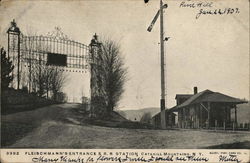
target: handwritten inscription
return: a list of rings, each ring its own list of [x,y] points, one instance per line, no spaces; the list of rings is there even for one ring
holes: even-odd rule
[[[49,158],[42,156],[38,157],[36,157],[32,158],[32,162],[46,162],[55,163],[59,161],[59,158]]]
[[[240,13],[239,10],[239,8],[226,8],[222,9],[211,9],[213,10],[200,9],[199,13],[196,15],[196,19],[197,19],[202,15],[225,15],[236,14]]]
[[[205,7],[212,7],[213,6],[213,2],[195,2],[187,1],[183,1],[181,2],[179,7],[184,7],[188,8],[186,7],[190,8]]]
[[[242,161],[238,159],[237,156],[238,155],[234,155],[230,154],[228,155],[220,155],[219,157],[219,161],[222,162],[235,162],[239,163]]]
[[[67,157],[68,156],[63,156],[55,158],[49,158],[44,156],[36,157],[32,158],[32,162],[37,163],[63,163],[73,163],[71,162],[78,163],[84,163],[93,162],[97,163],[102,162],[117,162],[121,163],[132,162],[146,162],[150,163],[151,162],[168,162],[183,161],[202,162],[208,162],[209,160],[209,158],[208,157],[198,156],[176,156],[172,155],[166,156],[152,156],[148,158],[147,158],[143,156],[127,156],[129,155],[123,156],[107,156],[101,155],[96,158],[92,157],[91,156],[86,159],[85,157],[85,159],[79,156],[75,158]]]
[[[248,151],[222,151],[214,150],[207,152],[208,151],[202,152],[180,152],[164,151],[160,152],[154,151],[128,151],[130,152],[124,151],[92,151],[47,151],[26,151],[18,152],[11,150],[10,151],[6,151],[5,155],[13,157],[23,155],[28,156],[25,157],[27,162],[40,163],[133,163],[139,162],[142,163],[160,163],[175,162],[202,163],[216,162],[221,163],[229,162],[232,163],[239,163],[248,162],[249,155]]]
[[[186,1],[182,1],[179,6],[181,8],[185,8],[198,9],[198,11],[195,17],[197,19],[201,17],[201,15],[227,15],[238,14],[240,13],[240,9],[238,8],[224,7],[226,8],[218,8],[216,7],[214,2],[196,2],[188,0]]]

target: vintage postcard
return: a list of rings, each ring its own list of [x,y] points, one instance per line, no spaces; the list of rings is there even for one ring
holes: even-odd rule
[[[7,163],[25,162],[32,163],[48,162],[52,163],[125,162],[230,162],[245,163],[250,161],[250,136],[249,73],[249,0],[78,0],[0,0],[0,30],[1,68],[1,151],[0,162]]]

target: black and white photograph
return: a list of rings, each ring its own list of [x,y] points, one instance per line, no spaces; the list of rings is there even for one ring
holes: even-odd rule
[[[27,0],[0,0],[0,40],[1,62],[1,149],[10,149],[180,149],[205,149],[209,150],[218,149],[242,149],[249,150],[250,146],[249,63],[249,0],[243,0],[122,0],[41,0],[37,1]]]

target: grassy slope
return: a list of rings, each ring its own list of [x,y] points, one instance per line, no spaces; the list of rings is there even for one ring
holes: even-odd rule
[[[9,146],[14,143],[18,140],[26,136],[35,129],[40,127],[45,122],[52,120],[58,122],[67,124],[84,125],[92,125],[109,127],[120,128],[120,127],[127,128],[148,128],[152,126],[147,125],[136,122],[132,122],[128,120],[123,117],[118,113],[112,111],[110,118],[106,120],[89,119],[87,112],[81,112],[81,104],[62,104],[60,105],[53,105],[45,107],[30,111],[19,112],[14,114],[2,115],[1,132],[1,146]]]
[[[39,97],[36,95],[31,93],[30,95],[28,92],[20,90],[17,90],[9,88],[9,89],[2,91],[1,98],[1,114],[11,114],[15,113],[20,112],[37,109],[38,108],[53,104],[58,103],[60,102],[58,102],[44,98],[45,97]]]
[[[7,144],[7,147],[14,148],[143,148],[147,149],[154,148],[207,148],[211,147],[218,148],[217,145],[226,144],[241,143],[241,146],[249,148],[248,143],[250,136],[249,132],[239,133],[229,133],[206,131],[184,130],[159,130],[137,129],[114,128],[108,127],[104,127],[87,123],[85,121],[81,114],[78,114],[77,109],[79,109],[79,105],[71,104],[65,104],[61,105],[56,105],[49,107],[33,110],[34,111],[23,112],[2,116],[2,123],[15,123],[14,126],[21,124],[20,127],[28,130],[29,132],[22,135],[11,145]],[[32,124],[36,127],[32,130],[29,130],[29,124]],[[17,136],[13,134],[4,135],[7,136]],[[247,145],[243,146],[242,143]]]
[[[66,110],[64,104],[60,104],[62,105],[52,105],[48,107],[41,108],[34,110],[30,111],[20,112],[12,114],[5,115],[1,115],[1,146],[8,146],[12,144],[18,140],[26,136],[32,131],[37,128],[44,122],[48,120],[53,119],[57,121],[62,120],[68,121],[65,119],[66,115],[71,116],[71,112],[69,112],[70,109]],[[72,105],[71,108],[75,108],[80,107],[77,105]]]

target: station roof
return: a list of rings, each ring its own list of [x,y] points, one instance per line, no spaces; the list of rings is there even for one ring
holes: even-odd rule
[[[172,111],[176,111],[180,108],[181,108],[194,104],[204,102],[217,102],[230,103],[237,104],[246,103],[246,101],[223,94],[218,92],[214,92],[209,90],[205,90],[196,94],[195,94],[185,101],[185,102],[170,109]]]
[[[194,95],[192,94],[176,94],[176,95],[175,99],[179,98],[183,98],[187,99],[191,97],[192,96]]]

